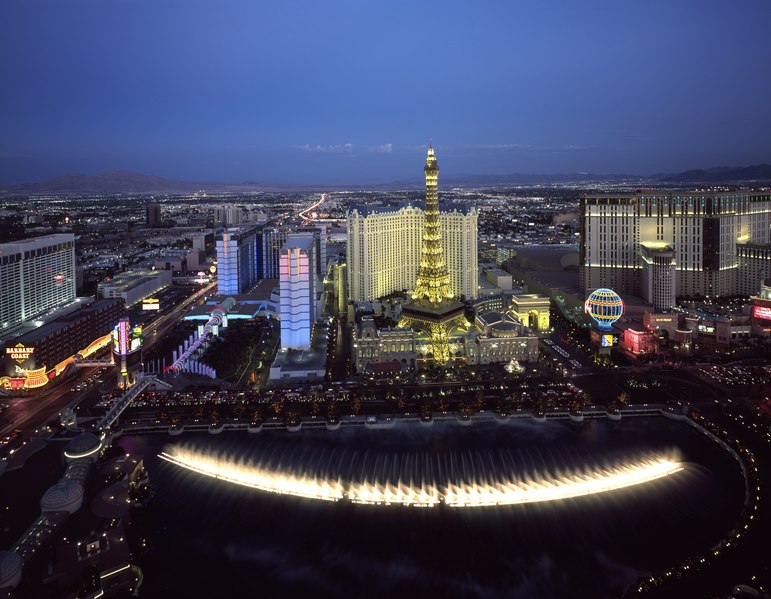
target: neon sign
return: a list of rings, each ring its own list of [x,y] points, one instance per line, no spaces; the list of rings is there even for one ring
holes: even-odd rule
[[[753,317],[766,320],[771,320],[771,307],[765,306],[760,306],[756,305],[753,310]]]
[[[33,354],[36,348],[32,347],[25,347],[23,344],[19,343],[13,347],[6,348],[6,354],[10,356],[10,358],[16,361],[20,364],[29,359]]]

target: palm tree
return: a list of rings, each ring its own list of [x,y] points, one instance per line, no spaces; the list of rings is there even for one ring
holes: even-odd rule
[[[274,416],[278,417],[280,415],[283,403],[282,399],[280,398],[275,398],[271,403],[271,408],[274,414]]]

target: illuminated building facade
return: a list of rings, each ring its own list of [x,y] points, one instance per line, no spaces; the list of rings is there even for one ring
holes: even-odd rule
[[[27,389],[43,386],[59,374],[74,361],[75,354],[85,357],[110,344],[110,332],[124,310],[123,302],[118,299],[102,299],[84,306],[75,312],[60,318],[13,339],[7,341],[3,349],[3,370],[0,374],[0,387]]]
[[[323,275],[326,267],[326,245],[327,237],[325,224],[315,227],[300,227],[296,228],[284,227],[266,227],[261,230],[259,237],[259,245],[261,252],[258,273],[259,279],[279,279],[281,251],[289,235],[304,234],[314,237],[316,257],[316,271],[318,275]]]
[[[756,294],[758,289],[763,285],[767,278],[771,278],[771,244],[738,244],[737,249],[738,260],[739,266],[737,276],[737,293],[741,295],[751,295]]]
[[[353,206],[347,215],[348,284],[351,301],[372,301],[396,292],[414,290],[421,263],[422,239],[425,220],[425,207],[417,202],[377,206]],[[478,212],[472,205],[441,204],[439,215],[441,240],[449,279],[449,290],[455,298],[476,299],[478,292]]]
[[[26,321],[34,319],[58,307],[74,302],[76,291],[74,234],[55,234],[0,245],[0,331],[8,329]]]
[[[771,336],[771,279],[766,279],[760,287],[760,293],[756,296],[752,297],[752,302],[751,323],[753,332],[757,335],[765,337]]]
[[[645,297],[659,309],[671,308],[671,287],[674,283],[674,297],[700,295],[708,297],[738,294],[740,275],[739,245],[744,244],[768,244],[771,218],[771,196],[770,192],[665,192],[653,191],[637,194],[586,196],[581,199],[581,236],[580,259],[581,288],[585,295],[595,288],[610,286],[620,293]],[[646,268],[648,279],[644,279]]]
[[[246,291],[258,281],[257,267],[258,263],[257,228],[251,227],[226,229],[218,235],[216,241],[218,281],[218,295],[232,295],[241,293]]]
[[[280,305],[279,312],[281,332],[281,349],[310,349],[312,330],[316,317],[317,301],[316,297],[317,281],[315,259],[315,245],[313,236],[301,235],[290,235],[281,251],[280,264]]]
[[[415,369],[417,356],[415,341],[415,332],[410,329],[396,328],[377,328],[372,316],[364,316],[359,324],[355,327],[353,346],[353,359],[356,371],[360,373],[389,372],[399,372]]]
[[[260,244],[261,252],[258,270],[258,275],[260,279],[278,279],[280,268],[281,250],[286,242],[290,230],[286,227],[266,227],[262,229],[260,236]]]
[[[551,301],[547,296],[536,294],[517,294],[512,296],[510,314],[533,331],[544,332],[549,330],[550,326],[550,307]]]
[[[505,313],[493,312],[476,315],[475,323],[479,333],[468,335],[465,340],[465,346],[466,362],[471,365],[478,364],[508,363],[513,359],[519,362],[531,363],[538,361],[538,338],[526,331],[522,323]]]

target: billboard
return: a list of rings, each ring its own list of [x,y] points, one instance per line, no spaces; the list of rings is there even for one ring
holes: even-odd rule
[[[160,308],[159,299],[155,298],[149,298],[149,297],[142,300],[142,311],[158,311]]]
[[[114,355],[128,355],[142,348],[142,325],[131,326],[127,318],[118,322],[115,326],[112,333],[112,342]]]
[[[611,347],[616,345],[618,341],[617,335],[611,334],[601,334],[601,347]]]
[[[764,320],[771,320],[771,307],[767,306],[755,305],[753,309],[753,317]]]

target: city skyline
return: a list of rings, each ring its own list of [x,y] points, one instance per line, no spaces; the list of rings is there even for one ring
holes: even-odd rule
[[[128,170],[172,179],[337,184],[373,184],[413,178],[413,166],[431,138],[449,170],[458,176],[513,173],[618,172],[640,175],[719,166],[742,166],[767,162],[771,117],[765,107],[771,83],[763,74],[771,64],[771,46],[763,29],[771,13],[769,3],[757,1],[734,7],[715,2],[619,6],[611,2],[578,7],[559,2],[536,6],[492,3],[483,10],[458,3],[380,6],[283,4],[267,7],[235,2],[225,9],[206,0],[190,3],[182,14],[174,3],[63,3],[52,1],[6,3],[2,9],[0,49],[13,59],[0,64],[0,74],[10,91],[0,99],[0,108],[6,119],[0,150],[0,183],[42,180],[69,172]]]

